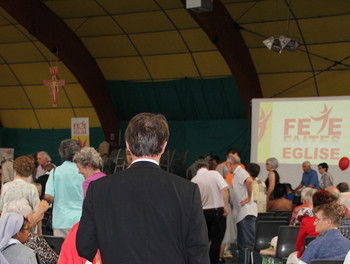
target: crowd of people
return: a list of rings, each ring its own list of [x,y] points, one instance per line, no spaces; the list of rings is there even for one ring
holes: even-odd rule
[[[12,161],[8,159],[13,165],[13,176],[6,177],[1,189],[0,204],[1,215],[0,222],[0,263],[8,263],[12,264],[31,263],[53,264],[60,263],[87,263],[77,253],[75,245],[70,244],[73,237],[75,242],[76,228],[79,223],[82,212],[83,199],[88,188],[90,182],[106,175],[100,171],[102,167],[102,160],[99,153],[93,148],[89,147],[81,148],[79,142],[68,138],[60,143],[59,152],[62,162],[60,166],[54,166],[48,153],[44,151],[37,152],[37,167],[35,167],[35,159],[31,156],[21,156]],[[65,241],[59,257],[43,237],[41,221],[45,212],[52,206],[52,227],[54,236],[65,238],[70,235]],[[72,256],[77,257],[73,260]]]
[[[328,171],[328,163],[318,163],[319,178],[316,171],[312,169],[309,160],[302,163],[302,175],[300,184],[294,189],[287,183],[282,183],[282,179],[277,171],[278,165],[278,160],[272,157],[266,160],[266,179],[264,183],[259,177],[261,168],[258,163],[249,163],[246,168],[241,164],[237,149],[233,148],[228,150],[225,161],[212,168],[209,162],[212,157],[200,157],[191,167],[195,168],[199,164],[198,171],[193,173],[192,182],[198,183],[201,193],[204,213],[208,227],[209,239],[215,246],[210,245],[210,251],[216,251],[216,253],[211,252],[211,263],[225,263],[224,256],[232,256],[229,245],[236,242],[238,251],[238,263],[245,263],[245,249],[254,247],[256,214],[271,211],[292,211],[290,225],[300,226],[299,234],[296,246],[297,251],[290,256],[287,263],[298,263],[302,261],[310,264],[310,257],[301,258],[303,253],[305,237],[310,236],[321,236],[330,232],[318,231],[318,226],[323,220],[317,221],[317,211],[327,212],[327,218],[331,211],[337,214],[342,207],[341,219],[344,221],[335,220],[330,223],[329,227],[335,229],[342,224],[340,236],[349,238],[350,228],[350,220],[348,223],[347,200],[350,196],[348,183],[343,182],[334,187],[334,178]],[[215,209],[218,214],[216,222],[206,216],[209,199],[218,200],[216,196],[210,197],[209,192],[216,188],[217,196],[222,191],[221,203],[210,204],[210,210]],[[346,253],[350,250],[349,243],[342,243],[344,251],[334,250],[339,253],[312,255],[314,258],[344,258]],[[213,243],[212,237],[220,237],[222,241],[221,251],[218,251],[216,238]],[[261,263],[262,257],[258,252],[254,252],[254,262]],[[225,209],[227,197],[223,190],[229,190],[229,211]],[[226,230],[223,223],[222,216],[226,217]],[[221,226],[217,229],[215,235],[212,226]],[[330,208],[322,206],[323,204],[331,204]],[[215,179],[219,183],[211,182]],[[225,179],[226,185],[221,181]],[[219,253],[219,259],[215,258]]]
[[[344,259],[350,250],[350,193],[348,183],[340,183],[335,187],[333,177],[328,171],[327,163],[318,164],[319,177],[308,161],[303,162],[301,183],[293,189],[278,172],[278,160],[273,157],[266,160],[266,172],[262,173],[259,164],[253,163],[243,166],[237,149],[231,147],[227,152],[226,159],[220,163],[218,157],[201,157],[188,168],[185,179],[169,173],[159,168],[160,157],[164,153],[169,136],[168,123],[162,114],[141,113],[131,119],[125,133],[127,152],[131,159],[128,169],[106,176],[101,170],[103,162],[99,153],[92,147],[81,148],[77,140],[67,139],[60,143],[59,152],[63,164],[58,166],[52,163],[49,154],[44,151],[37,152],[36,162],[32,156],[21,156],[13,160],[7,156],[3,158],[0,204],[0,263],[10,264],[35,263],[61,264],[80,263],[126,263],[213,264],[226,262],[224,256],[235,255],[232,244],[237,244],[238,254],[238,263],[245,263],[247,259],[247,249],[254,246],[256,221],[258,214],[268,211],[293,211],[289,225],[300,226],[295,252],[289,256],[287,263],[309,263],[316,258],[336,258]],[[52,249],[42,235],[42,220],[45,212],[52,209],[52,222],[53,236],[65,238],[59,255]],[[304,245],[306,236],[318,236],[305,250]],[[262,255],[254,251],[254,262],[262,263]],[[259,179],[261,174],[266,174],[266,182]],[[295,207],[298,196],[302,201]]]

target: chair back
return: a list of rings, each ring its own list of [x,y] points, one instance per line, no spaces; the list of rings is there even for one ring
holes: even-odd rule
[[[254,250],[260,251],[261,249],[265,249],[270,247],[270,242],[273,237],[278,235],[280,225],[281,226],[286,225],[286,221],[260,221],[256,222],[256,228],[255,239]]]
[[[316,239],[316,236],[307,236],[304,241],[304,244],[303,251],[307,248],[308,244],[313,240]]]
[[[258,213],[257,217],[257,221],[261,220],[262,219],[270,217],[270,218],[274,216],[274,212],[260,212],[262,213]]]
[[[106,175],[111,174],[115,172],[115,160],[118,156],[121,151],[120,147],[119,149],[115,149],[111,152],[109,157],[105,160],[103,166],[103,170],[102,170]]]
[[[188,150],[178,150],[178,152],[177,150],[174,158],[172,162],[172,168],[177,167],[183,167],[187,156]]]
[[[120,149],[117,155],[114,160],[115,167],[114,168],[114,172],[122,170],[124,170],[126,166],[126,150],[124,149]]]
[[[292,212],[294,211],[288,210],[283,210],[277,211],[278,210],[274,211],[270,211],[273,212],[275,216],[282,217],[287,217],[289,218],[289,222],[292,215]]]
[[[297,226],[280,226],[279,230],[278,237],[276,252],[276,258],[280,259],[281,260],[286,260],[290,254],[291,253],[295,251],[296,251],[296,246],[295,246],[297,239],[299,231],[299,227]]]
[[[289,225],[289,218],[285,216],[280,216],[270,215],[266,215],[264,216],[260,216],[260,218],[256,220],[259,221],[284,221],[285,223],[285,225]]]
[[[342,225],[338,227],[338,228],[343,236],[347,238],[348,239],[350,239],[350,226],[348,225]]]
[[[311,264],[340,264],[344,263],[344,259],[315,259],[311,261]]]
[[[171,167],[172,161],[174,157],[175,151],[175,149],[166,149],[162,155],[159,163],[160,167],[164,169],[168,172],[170,172],[171,171]]]
[[[44,235],[43,237],[54,251],[59,255],[61,251],[61,247],[65,239],[66,238],[60,237],[50,236]]]

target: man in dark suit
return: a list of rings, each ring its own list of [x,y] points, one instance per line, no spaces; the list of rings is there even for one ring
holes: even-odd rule
[[[202,208],[198,186],[181,178],[163,171],[158,165],[161,156],[165,149],[169,135],[169,131],[167,121],[163,115],[147,113],[141,113],[131,119],[125,133],[126,145],[131,154],[133,162],[128,170],[109,175],[91,183],[87,191],[83,206],[83,212],[77,235],[77,248],[79,255],[91,261],[94,257],[98,248],[100,249],[103,264],[113,263],[124,264],[190,264],[194,263],[203,264],[209,264],[208,249],[208,234]]]

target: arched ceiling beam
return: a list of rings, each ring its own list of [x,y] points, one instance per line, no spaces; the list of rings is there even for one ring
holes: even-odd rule
[[[94,107],[103,129],[106,140],[110,142],[116,142],[119,137],[119,122],[108,91],[106,81],[94,58],[79,38],[61,19],[39,0],[0,0],[0,6],[15,19],[25,28],[51,51],[57,49],[59,50],[58,57],[70,70],[82,86]],[[111,140],[112,133],[114,136],[114,140]]]
[[[240,33],[238,25],[234,21],[223,4],[218,0],[213,0],[213,9],[211,12],[199,13],[188,11],[191,15],[207,34],[209,38],[216,46],[228,65],[237,84],[243,100],[249,118],[250,111],[250,102],[252,98],[258,98],[262,97],[262,94],[257,74],[248,49]],[[186,4],[186,0],[181,0],[185,6]]]

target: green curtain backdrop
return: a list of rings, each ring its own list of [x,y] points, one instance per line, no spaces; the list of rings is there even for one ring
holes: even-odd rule
[[[226,153],[229,148],[234,147],[238,149],[243,163],[246,164],[249,162],[250,138],[250,130],[249,121],[246,119],[234,119],[232,120],[193,121],[168,121],[169,125],[170,135],[169,141],[167,147],[172,149],[183,150],[189,150],[186,162],[186,167],[190,166],[199,156],[206,156],[211,153],[220,157],[220,161],[224,161],[226,157]],[[121,122],[121,126],[122,135],[121,139],[122,147],[125,147],[124,134],[127,124],[127,122]],[[180,174],[183,175],[184,171]]]
[[[67,139],[71,137],[71,129],[18,129],[0,128],[0,147],[5,148],[15,148],[15,157],[23,155],[33,154],[36,158],[36,153],[43,150],[47,151],[56,165],[60,164],[61,160],[58,152],[58,148],[60,143],[63,139]],[[90,146],[97,148],[101,142],[105,140],[103,132],[101,127],[91,127],[90,130]]]
[[[250,130],[248,118],[237,85],[232,77],[215,79],[186,79],[171,81],[143,83],[139,82],[107,81],[112,101],[120,120],[120,127],[123,135],[127,122],[136,114],[142,112],[152,112],[164,114],[169,122],[170,132],[170,138],[168,144],[168,148],[180,150],[189,149],[186,167],[192,163],[200,156],[207,156],[211,151],[213,155],[219,155],[221,162],[225,159],[227,149],[234,147],[239,149],[243,164],[249,162],[250,136]],[[121,145],[125,146],[124,140],[122,136]]]
[[[233,78],[221,78],[219,79],[184,79],[172,81],[156,82],[136,82],[108,81],[107,83],[113,104],[120,120],[130,120],[135,114],[147,111],[152,112],[156,112],[164,114],[168,120],[213,120],[236,119],[246,119],[247,115],[239,92],[236,84]]]

